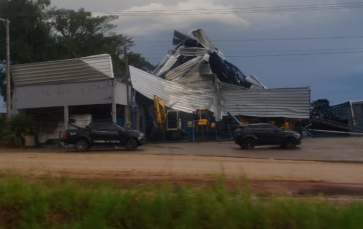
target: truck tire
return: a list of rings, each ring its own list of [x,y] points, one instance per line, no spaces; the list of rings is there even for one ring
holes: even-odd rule
[[[77,141],[76,144],[76,150],[79,152],[87,151],[90,147],[90,146],[87,140],[83,139],[81,139]]]
[[[252,149],[254,148],[256,143],[255,144],[255,140],[251,138],[248,138],[244,140],[241,147],[244,149]]]
[[[283,145],[284,148],[289,149],[294,149],[296,146],[296,140],[290,137],[291,138],[286,139]]]
[[[129,139],[128,139],[125,145],[126,149],[130,151],[133,151],[137,149],[138,145],[138,143],[136,139],[132,138],[131,138]]]

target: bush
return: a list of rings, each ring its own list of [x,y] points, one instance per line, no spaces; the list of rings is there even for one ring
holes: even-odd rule
[[[8,121],[5,116],[7,115],[4,114],[0,115],[0,140],[3,142],[9,142],[15,137],[20,137],[22,138],[27,135],[33,135],[37,133],[37,129],[35,123],[32,118],[23,114],[20,114],[12,116]]]
[[[23,137],[27,135],[32,135],[36,134],[37,131],[36,126],[32,118],[28,116],[21,114],[17,114],[19,115],[12,116],[10,120],[9,119],[9,124],[8,128],[10,137]]]

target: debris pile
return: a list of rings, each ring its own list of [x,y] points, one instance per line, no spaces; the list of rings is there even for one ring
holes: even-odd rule
[[[171,81],[177,82],[182,84],[186,84],[191,87],[198,87],[202,88],[209,87],[208,82],[213,81],[216,77],[220,83],[221,82],[235,85],[249,89],[266,89],[266,86],[256,77],[252,75],[247,76],[235,66],[226,60],[222,52],[220,52],[200,28],[192,31],[189,36],[177,31],[174,31],[173,44],[176,47],[168,53],[158,65],[152,73],[154,75],[165,79]]]

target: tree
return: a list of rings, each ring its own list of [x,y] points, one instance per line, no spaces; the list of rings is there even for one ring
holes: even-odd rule
[[[123,55],[124,46],[132,47],[134,43],[133,43],[132,39],[124,35],[116,34],[112,31],[117,27],[111,22],[119,18],[116,16],[95,16],[81,8],[78,11],[52,8],[48,13],[48,17],[52,28],[52,32],[56,39],[57,43],[58,55],[65,59],[107,53],[111,55],[115,72],[124,72],[125,67],[124,62],[121,58]],[[129,56],[129,63],[132,64],[134,63],[147,69],[153,66],[139,54],[135,53],[131,53],[131,59]]]
[[[130,65],[148,72],[151,72],[155,67],[148,61],[139,53],[128,52],[128,58]]]
[[[11,60],[13,64],[23,63],[27,63],[50,60],[56,58],[54,55],[52,58],[52,51],[49,49],[53,47],[54,41],[50,34],[50,26],[45,22],[46,14],[45,10],[50,4],[50,0],[44,0],[32,1],[24,0],[0,0],[0,17],[10,19],[10,30]],[[5,52],[0,52],[0,60],[5,60]],[[0,31],[6,31],[4,25],[0,23]],[[0,40],[5,40],[5,34],[2,32],[0,36]]]
[[[57,58],[51,54],[53,54],[52,49],[54,42],[53,38],[50,35],[50,26],[45,21],[45,9],[49,6],[50,2],[49,0],[39,0],[35,1],[21,0],[0,0],[0,17],[5,18],[10,20],[10,38],[11,64],[17,64],[51,60]],[[3,23],[0,23],[0,95],[4,97],[5,101],[5,89],[6,79],[5,66],[6,62],[5,41],[5,27]]]
[[[0,0],[0,17],[7,18],[11,21],[10,28],[10,40],[11,58],[12,64],[17,64],[75,58],[106,53],[110,54],[112,58],[114,71],[118,73],[125,73],[125,67],[123,59],[123,54],[124,46],[132,47],[134,43],[130,37],[112,32],[117,26],[111,23],[119,17],[115,16],[95,16],[83,9],[77,11],[64,9],[50,8],[50,0]],[[1,51],[2,45],[2,40],[6,39],[1,31],[5,31],[4,26],[0,23],[0,95],[4,96],[5,92],[5,73],[1,68],[4,67],[5,53]],[[130,52],[129,59],[129,64],[136,66],[145,70],[149,70],[154,67],[140,54]]]

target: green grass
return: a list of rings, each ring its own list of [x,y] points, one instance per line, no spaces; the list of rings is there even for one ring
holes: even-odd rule
[[[314,199],[302,201],[286,197],[252,198],[247,185],[242,185],[238,188],[232,190],[227,187],[223,179],[219,179],[211,186],[195,188],[179,186],[163,185],[136,185],[127,187],[111,182],[83,181],[66,178],[53,178],[47,175],[41,179],[30,181],[25,177],[17,175],[6,175],[0,179],[0,228],[22,228],[26,229],[47,228],[72,228],[76,229],[89,228],[101,229],[112,228],[152,229],[163,228],[191,229],[198,228],[208,229],[261,228],[310,228],[363,228],[363,203],[353,203],[345,205],[338,205],[319,199]]]

